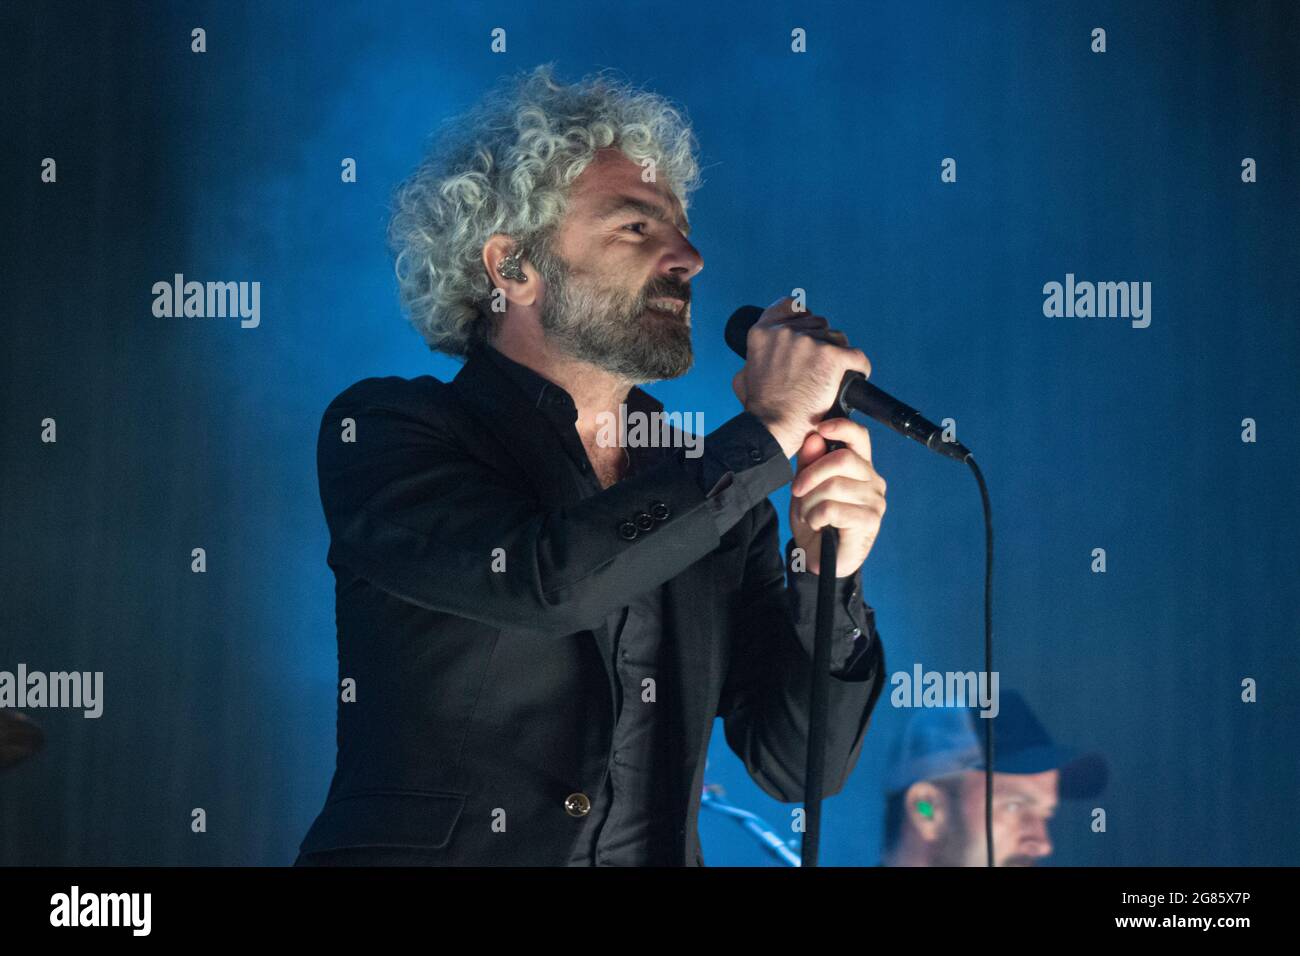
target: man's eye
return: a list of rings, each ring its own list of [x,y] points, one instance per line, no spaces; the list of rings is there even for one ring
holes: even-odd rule
[[[643,228],[648,224],[642,221],[628,224],[623,227],[625,229],[633,229],[637,227]],[[643,234],[642,232],[637,234]]]

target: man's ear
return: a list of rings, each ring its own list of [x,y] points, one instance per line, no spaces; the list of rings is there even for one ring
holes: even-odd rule
[[[519,243],[510,236],[498,233],[491,236],[483,245],[482,256],[484,266],[495,288],[501,290],[507,302],[522,306],[531,306],[536,302],[540,281],[537,272],[525,258],[519,257],[515,260],[523,274],[523,279],[509,277],[516,274],[508,267],[503,271],[503,260],[510,259],[517,249]]]
[[[939,838],[947,827],[950,814],[956,812],[956,808],[951,806],[944,791],[930,781],[921,781],[911,785],[906,792],[904,798],[905,817],[909,824],[925,842],[933,842]]]

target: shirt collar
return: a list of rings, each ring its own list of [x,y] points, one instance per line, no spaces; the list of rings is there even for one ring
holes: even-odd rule
[[[487,358],[492,366],[520,389],[531,404],[540,410],[552,413],[560,410],[574,422],[577,417],[576,405],[567,391],[531,368],[508,357],[488,343],[477,343],[473,351]],[[632,386],[624,401],[629,411],[662,412],[663,404],[638,386]]]

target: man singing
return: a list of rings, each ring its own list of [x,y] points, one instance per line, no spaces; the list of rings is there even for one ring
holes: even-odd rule
[[[732,385],[745,410],[703,437],[701,454],[687,454],[685,439],[650,445],[601,441],[602,425],[625,410],[659,414],[664,406],[638,386],[683,375],[692,367],[691,281],[704,266],[685,215],[698,178],[695,137],[681,113],[662,98],[599,75],[565,87],[544,67],[506,83],[443,132],[431,154],[397,194],[390,230],[404,305],[430,348],[465,359],[453,381],[373,377],[344,390],[323,414],[317,466],[336,583],[340,699],[337,765],[324,807],[302,842],[298,864],[703,866],[697,826],[705,758],[715,715],[723,717],[726,740],[761,789],[785,803],[803,800],[820,529],[840,529],[824,793],[839,793],[855,764],[884,676],[883,651],[859,579],[885,513],[885,483],[872,466],[868,432],[846,418],[822,422],[846,370],[870,371],[869,362],[838,332],[785,297],[768,308],[748,336],[748,358]],[[781,552],[776,510],[766,497],[792,479],[791,540]]]

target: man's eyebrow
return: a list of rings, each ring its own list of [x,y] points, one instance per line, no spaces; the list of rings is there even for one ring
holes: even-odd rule
[[[995,792],[995,799],[1013,798],[1022,800],[1036,806],[1043,806],[1049,811],[1054,811],[1057,805],[1056,801],[1046,802],[1031,792],[1013,786],[1005,788],[997,788]]]
[[[630,196],[615,196],[608,202],[598,214],[598,218],[605,219],[626,211],[634,211],[660,222],[675,225],[684,235],[689,236],[691,227],[689,222],[683,217],[679,220],[674,220],[661,206]]]
[[[1036,803],[1040,801],[1032,793],[1014,785],[1000,787],[995,784],[995,797],[1009,797],[1022,799]]]

